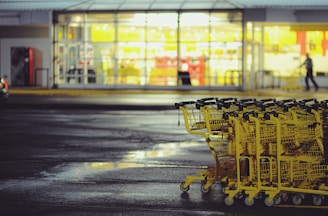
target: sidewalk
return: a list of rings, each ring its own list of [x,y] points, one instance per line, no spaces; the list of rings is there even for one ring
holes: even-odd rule
[[[210,97],[216,97],[221,98],[225,97],[248,98],[275,98],[279,100],[289,98],[301,99],[310,98],[316,98],[319,100],[328,100],[328,89],[321,89],[317,92],[313,91],[307,92],[300,90],[286,91],[279,89],[261,89],[253,91],[187,91],[183,90],[179,91],[169,90],[95,90],[73,89],[53,89],[31,88],[11,88],[9,99],[6,103],[6,107],[15,108],[20,108],[24,107],[29,108],[65,108],[70,109],[83,108],[87,109],[124,110],[162,110],[175,109],[174,104],[177,102],[193,100]]]
[[[147,90],[117,90],[95,89],[53,89],[28,87],[26,88],[10,88],[10,95],[28,95],[51,96],[98,96],[121,95],[166,95],[197,96],[220,96],[251,97],[278,97],[283,96],[299,98],[306,97],[322,98],[326,95],[328,100],[328,88],[321,88],[317,91],[311,90],[308,92],[301,90],[297,89],[293,90],[287,90],[276,88],[272,89],[270,88],[253,90],[251,91],[232,91],[224,90],[220,91],[216,90],[155,90],[151,89]]]
[[[218,93],[223,95],[227,94],[228,95],[254,95],[258,94],[257,91],[246,92],[236,91],[220,91],[208,90],[210,91],[202,90],[115,90],[93,89],[94,90],[86,89],[55,89],[37,88],[33,88],[27,87],[29,88],[10,88],[10,95],[39,95],[52,96],[56,95],[77,96],[105,95],[120,95],[125,94],[123,95],[144,94],[154,94],[158,95],[167,94],[190,95],[210,95]]]

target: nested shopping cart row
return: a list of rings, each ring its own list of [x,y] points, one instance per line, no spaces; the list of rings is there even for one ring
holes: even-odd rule
[[[206,193],[217,180],[222,183],[223,191],[225,195],[225,204],[232,205],[236,199],[243,198],[246,205],[251,207],[257,197],[264,197],[264,202],[268,207],[278,203],[289,194],[294,204],[300,204],[306,195],[313,195],[313,204],[319,205],[328,194],[327,177],[327,139],[328,114],[327,101],[320,102],[315,99],[309,99],[298,101],[291,99],[278,101],[274,99],[255,100],[251,99],[238,100],[234,98],[206,98],[193,101],[176,103],[176,108],[182,110],[186,129],[190,134],[203,135],[215,161],[215,166],[204,171],[200,171],[194,176],[187,176],[185,182],[180,187],[182,191],[187,191],[191,183],[197,180],[202,181],[202,191]]]

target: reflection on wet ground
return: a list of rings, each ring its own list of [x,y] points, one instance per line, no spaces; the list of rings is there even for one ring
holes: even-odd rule
[[[133,151],[126,154],[125,160],[129,161],[133,160],[135,161],[136,160],[140,161],[151,158],[165,157],[174,156],[180,154],[185,154],[184,148],[188,148],[197,147],[203,144],[196,142],[181,142],[179,143],[164,143],[156,145],[152,150],[141,150]]]
[[[160,163],[149,162],[150,158],[153,161],[165,157],[171,157],[179,155],[183,155],[187,153],[186,149],[196,148],[204,145],[203,143],[195,142],[181,142],[177,143],[163,143],[155,145],[153,149],[131,151],[126,154],[121,161],[100,162],[64,163],[51,169],[41,174],[49,180],[60,181],[83,181],[85,178],[105,172],[113,170],[130,168],[151,167],[163,167],[167,166]],[[170,167],[173,165],[167,165]]]

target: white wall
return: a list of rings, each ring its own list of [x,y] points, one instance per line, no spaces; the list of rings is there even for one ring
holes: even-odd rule
[[[48,87],[51,77],[49,77],[52,70],[51,65],[51,45],[48,38],[25,38],[27,39],[21,38],[7,39],[3,38],[5,39],[0,39],[0,73],[2,77],[5,73],[8,77],[9,86],[11,83],[11,47],[31,47],[35,49],[34,64],[34,68],[46,68],[50,70],[48,75],[44,69],[42,73],[42,76],[38,76],[37,84],[44,87]]]
[[[327,10],[294,10],[282,9],[264,8],[260,8],[258,9],[245,9],[244,12],[244,16],[245,22],[251,21],[254,22],[312,22],[316,23],[323,22],[328,22]]]
[[[0,25],[11,26],[19,25],[38,24],[47,24],[51,21],[50,17],[51,11],[14,11],[4,12],[0,11]]]

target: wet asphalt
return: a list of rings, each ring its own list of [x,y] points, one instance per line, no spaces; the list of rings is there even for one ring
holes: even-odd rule
[[[297,99],[314,98],[325,101],[328,91],[324,90],[305,92],[299,90],[289,91],[267,89],[249,92],[185,91],[120,91],[45,89],[12,89],[8,101],[1,104],[1,118],[4,123],[0,126],[1,148],[1,172],[0,187],[1,215],[156,215],[238,215],[242,216],[259,215],[308,215],[312,213],[325,216],[327,208],[314,208],[306,206],[302,208],[286,205],[281,208],[269,209],[260,204],[250,208],[239,204],[232,208],[224,206],[220,185],[215,185],[209,194],[201,194],[199,181],[193,185],[188,193],[181,193],[179,186],[187,175],[193,175],[198,170],[211,165],[213,162],[203,139],[188,135],[183,127],[177,127],[178,113],[174,103],[211,97],[262,98],[273,98],[280,99],[293,98]]]

